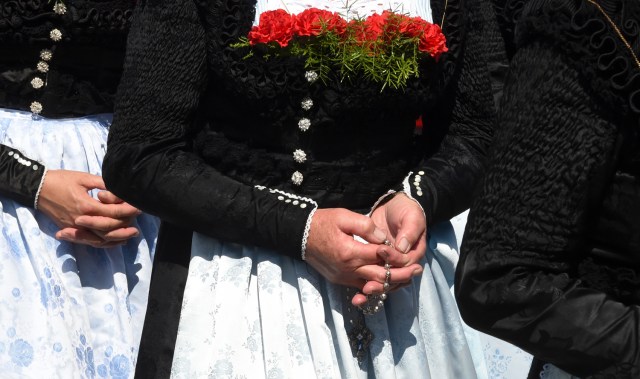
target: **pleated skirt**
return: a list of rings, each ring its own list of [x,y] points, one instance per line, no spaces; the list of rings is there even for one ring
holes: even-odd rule
[[[197,233],[193,234],[192,255],[184,295],[171,375],[175,378],[396,378],[472,379],[488,377],[479,335],[465,326],[461,320],[452,292],[454,270],[458,259],[457,242],[451,223],[444,223],[431,228],[427,252],[422,262],[425,267],[423,274],[412,281],[411,285],[390,294],[382,311],[372,316],[364,316],[349,303],[355,291],[329,283],[307,264],[266,249],[221,241]],[[351,346],[360,332],[372,337],[362,358],[354,356]]]
[[[153,256],[159,223],[155,217],[140,215],[135,222],[141,234],[121,247],[99,249],[56,240],[54,236],[58,229],[52,220],[41,213],[0,196],[0,359],[0,377],[9,378],[129,378],[133,375],[146,307]],[[0,142],[19,150],[27,157],[40,161],[49,169],[62,169],[82,171],[100,175],[111,117],[106,115],[60,120],[34,119],[30,113],[0,109]]]

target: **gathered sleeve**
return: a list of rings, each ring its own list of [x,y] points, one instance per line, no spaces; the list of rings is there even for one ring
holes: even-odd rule
[[[194,134],[200,97],[208,84],[205,29],[194,0],[149,0],[140,2],[135,13],[129,38],[124,72],[116,104],[103,170],[104,179],[109,189],[122,198],[141,209],[175,225],[214,237],[221,237],[228,241],[249,243],[268,248],[274,248],[288,255],[299,258],[304,247],[303,239],[316,203],[311,200],[300,198],[295,205],[278,200],[278,196],[292,196],[262,187],[253,187],[236,181],[222,174],[193,153],[191,141]]]
[[[473,194],[483,175],[487,152],[492,141],[496,117],[494,98],[494,93],[502,88],[502,79],[499,72],[504,66],[506,58],[495,16],[489,7],[485,7],[483,2],[468,2],[468,8],[464,10],[466,21],[462,38],[462,56],[460,66],[460,72],[455,80],[441,97],[439,102],[423,117],[426,142],[434,153],[424,157],[421,164],[417,166],[395,190],[403,191],[419,202],[425,211],[428,224],[446,221],[470,207]],[[430,128],[431,121],[446,126],[442,128]],[[445,34],[447,28],[445,20]]]
[[[617,301],[601,291],[586,286],[576,274],[579,260],[589,250],[585,244],[590,228],[591,205],[602,180],[613,175],[616,142],[620,132],[585,86],[576,68],[563,59],[562,52],[545,43],[535,42],[520,48],[513,57],[499,116],[499,126],[482,189],[471,209],[455,283],[456,295],[463,318],[470,326],[515,344],[539,358],[580,377],[601,373],[613,374],[616,378],[638,377],[640,365],[640,306]]]

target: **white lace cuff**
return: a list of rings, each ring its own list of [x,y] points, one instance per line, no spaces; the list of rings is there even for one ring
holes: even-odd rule
[[[39,185],[35,196],[34,203],[34,209],[38,210],[38,204],[39,198],[45,179],[48,169],[45,167],[44,166],[43,174]]]
[[[272,195],[277,195],[277,199],[293,206],[297,206],[303,209],[308,207],[312,207],[306,222],[301,243],[301,259],[305,261],[306,249],[312,218],[319,205],[313,200],[313,199],[296,195],[277,189],[268,188],[260,185],[256,185],[255,188],[261,191],[268,190]]]

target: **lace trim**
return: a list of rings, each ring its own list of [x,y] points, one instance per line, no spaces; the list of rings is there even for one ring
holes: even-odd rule
[[[44,184],[45,178],[48,171],[48,169],[47,168],[43,166],[43,168],[44,168],[42,177],[36,193],[34,201],[34,209],[37,210],[38,210],[38,203],[41,191]]]
[[[301,249],[301,258],[304,262],[306,259],[306,249],[310,230],[312,219],[314,215],[318,208],[316,203],[314,207],[311,211],[308,217],[306,222],[302,240]]]
[[[389,190],[388,192],[378,198],[377,200],[371,208],[369,213],[366,215],[370,216],[380,204],[382,202],[389,197],[389,196],[394,195],[399,192],[393,190]]]
[[[411,193],[411,189],[409,181],[409,179],[413,173],[411,170],[404,179],[402,183],[403,183],[403,192],[409,196],[410,198],[414,198],[413,197]]]
[[[279,194],[278,199],[287,203],[291,203],[292,206],[298,206],[301,208],[306,208],[309,203],[312,207],[312,208],[306,222],[301,244],[301,256],[302,260],[305,260],[307,244],[312,220],[312,218],[318,208],[317,202],[310,198],[293,194],[277,189],[273,189],[260,185],[256,185],[253,187],[261,191],[267,189],[272,194]],[[301,200],[305,203],[300,203]]]
[[[426,214],[424,209],[421,203],[417,199],[412,196],[411,191],[409,180],[413,172],[410,171],[403,181],[403,190],[401,191],[390,190],[386,193],[378,198],[367,215],[371,215],[376,208],[391,195],[404,194],[410,199],[414,201],[417,205],[418,204],[423,214],[426,219]]]

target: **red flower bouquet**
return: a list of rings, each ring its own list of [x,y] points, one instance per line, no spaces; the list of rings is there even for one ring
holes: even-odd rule
[[[424,59],[437,59],[447,51],[445,38],[439,26],[428,22],[418,17],[411,17],[389,11],[372,15],[366,18],[347,21],[336,13],[312,8],[294,15],[282,10],[269,11],[261,14],[259,24],[253,27],[246,37],[232,47],[250,47],[260,44],[267,46],[268,52],[265,56],[303,56],[306,60],[306,67],[317,72],[322,80],[326,80],[330,72],[336,72],[341,80],[360,76],[377,83],[381,83],[382,87],[403,88],[409,78],[419,76],[419,60]]]

